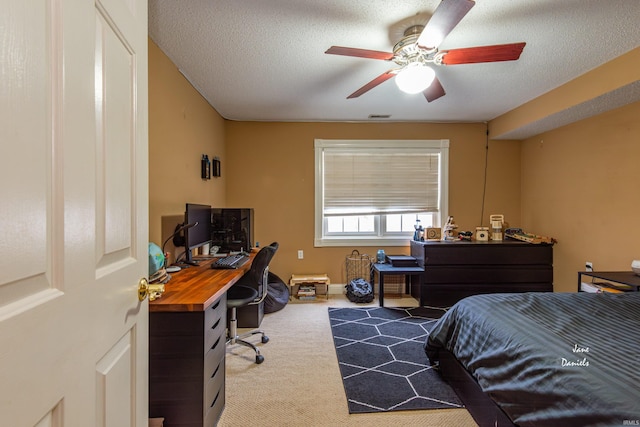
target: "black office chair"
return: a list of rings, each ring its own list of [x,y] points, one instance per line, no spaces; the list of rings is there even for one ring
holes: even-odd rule
[[[256,363],[259,364],[264,361],[264,357],[260,354],[260,350],[253,344],[243,339],[256,334],[262,335],[261,342],[266,343],[270,340],[262,330],[255,330],[239,335],[237,331],[237,308],[248,305],[259,304],[263,301],[267,294],[268,288],[268,276],[269,264],[279,246],[276,241],[270,245],[262,248],[255,257],[249,271],[235,284],[227,291],[227,308],[231,309],[228,334],[226,344],[229,345],[240,344],[252,348],[256,354]]]

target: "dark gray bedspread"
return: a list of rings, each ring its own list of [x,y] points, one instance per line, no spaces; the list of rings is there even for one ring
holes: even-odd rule
[[[437,361],[439,349],[445,348],[452,352],[476,379],[483,390],[497,402],[516,424],[521,426],[634,425],[640,420],[640,293],[620,294],[556,293],[492,294],[469,297],[457,303],[438,321],[425,344],[425,350],[432,364]]]

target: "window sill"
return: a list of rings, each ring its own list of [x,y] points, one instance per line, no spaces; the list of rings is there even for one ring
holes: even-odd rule
[[[314,247],[335,247],[358,246],[383,246],[387,247],[392,246],[405,247],[409,246],[411,238],[410,237],[398,238],[381,238],[377,237],[367,238],[358,238],[351,237],[347,238],[316,238],[314,241]]]

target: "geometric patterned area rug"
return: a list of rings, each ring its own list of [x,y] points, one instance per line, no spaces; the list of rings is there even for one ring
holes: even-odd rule
[[[441,379],[439,373],[431,367],[424,351],[424,344],[431,328],[438,318],[444,313],[444,309],[421,307],[405,309],[400,308],[365,307],[361,308],[329,308],[329,316],[337,356],[350,413],[361,413],[405,410],[459,408],[464,406],[449,385]]]

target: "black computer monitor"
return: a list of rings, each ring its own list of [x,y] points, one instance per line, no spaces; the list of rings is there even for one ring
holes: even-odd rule
[[[250,251],[253,246],[254,240],[254,216],[252,208],[212,208],[212,245],[218,246],[221,253],[241,251]]]
[[[211,206],[191,203],[187,203],[185,211],[185,224],[197,224],[185,229],[185,263],[196,265],[199,263],[192,258],[192,250],[210,243],[212,239],[211,226]]]

